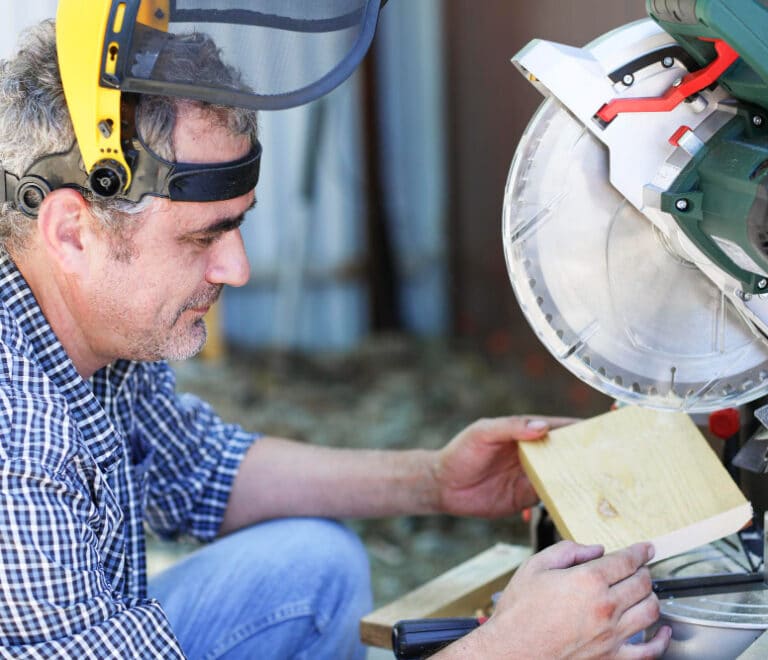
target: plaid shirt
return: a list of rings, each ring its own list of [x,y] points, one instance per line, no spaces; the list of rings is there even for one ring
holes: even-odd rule
[[[237,427],[223,424],[206,404],[191,396],[176,396],[173,373],[166,363],[117,362],[96,373],[89,382],[81,378],[48,324],[26,282],[10,259],[0,256],[0,657],[59,658],[161,658],[184,657],[159,603],[146,597],[144,520],[163,538],[186,534],[207,542],[216,536],[240,460],[255,438]]]

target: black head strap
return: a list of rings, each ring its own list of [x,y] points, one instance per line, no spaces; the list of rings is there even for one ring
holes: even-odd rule
[[[165,195],[173,201],[202,202],[232,199],[247,193],[255,188],[259,179],[261,151],[261,145],[257,142],[249,153],[244,158],[227,163],[206,164],[168,163],[169,168],[165,181]]]
[[[114,186],[120,186],[120,170],[109,168],[107,163],[89,175],[85,172],[77,142],[66,152],[46,156],[36,161],[21,178],[0,168],[0,199],[13,204],[16,209],[31,217],[36,217],[43,200],[48,193],[58,188],[69,187],[91,192],[95,197],[123,199],[136,203],[148,195],[168,198],[173,201],[206,202],[233,199],[253,190],[258,182],[262,149],[258,140],[244,158],[229,162],[206,164],[172,163],[159,157],[134,138],[129,158],[133,163],[133,178],[130,188],[121,194],[113,195],[105,194]]]

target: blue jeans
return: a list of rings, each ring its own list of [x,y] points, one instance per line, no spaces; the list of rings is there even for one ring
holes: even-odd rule
[[[191,660],[236,659],[262,660],[275,659],[339,660],[364,658],[365,650],[359,640],[359,620],[372,606],[367,555],[359,539],[342,525],[330,520],[307,518],[268,521],[234,533],[198,550],[150,581],[149,594],[160,601],[185,652]]]

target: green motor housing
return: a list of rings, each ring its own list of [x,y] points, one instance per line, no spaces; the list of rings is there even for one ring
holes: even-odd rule
[[[720,78],[719,83],[735,98],[768,109],[768,0],[647,0],[647,10],[650,16],[667,32],[673,36],[700,66],[705,66],[715,58],[714,48],[710,40],[714,39],[723,40],[738,52],[741,58]]]
[[[711,138],[662,196],[662,210],[673,215],[684,232],[710,260],[741,282],[743,295],[768,291],[768,209],[768,119],[761,109],[742,105],[737,108],[736,116]]]
[[[674,216],[679,226],[709,259],[741,283],[740,295],[768,292],[768,148],[768,0],[647,0],[648,14],[666,31],[674,37],[700,67],[708,66],[717,56],[712,40],[723,40],[741,56],[717,81],[733,97],[736,111],[733,119],[705,144],[662,197],[662,209]]]

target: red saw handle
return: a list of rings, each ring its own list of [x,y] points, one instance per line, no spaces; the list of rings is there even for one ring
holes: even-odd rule
[[[629,113],[667,112],[672,110],[687,98],[713,84],[739,58],[739,54],[723,40],[709,39],[701,39],[713,42],[718,57],[706,67],[696,72],[686,75],[678,86],[673,86],[662,97],[615,99],[601,107],[596,116],[605,123],[609,123],[620,114]]]

